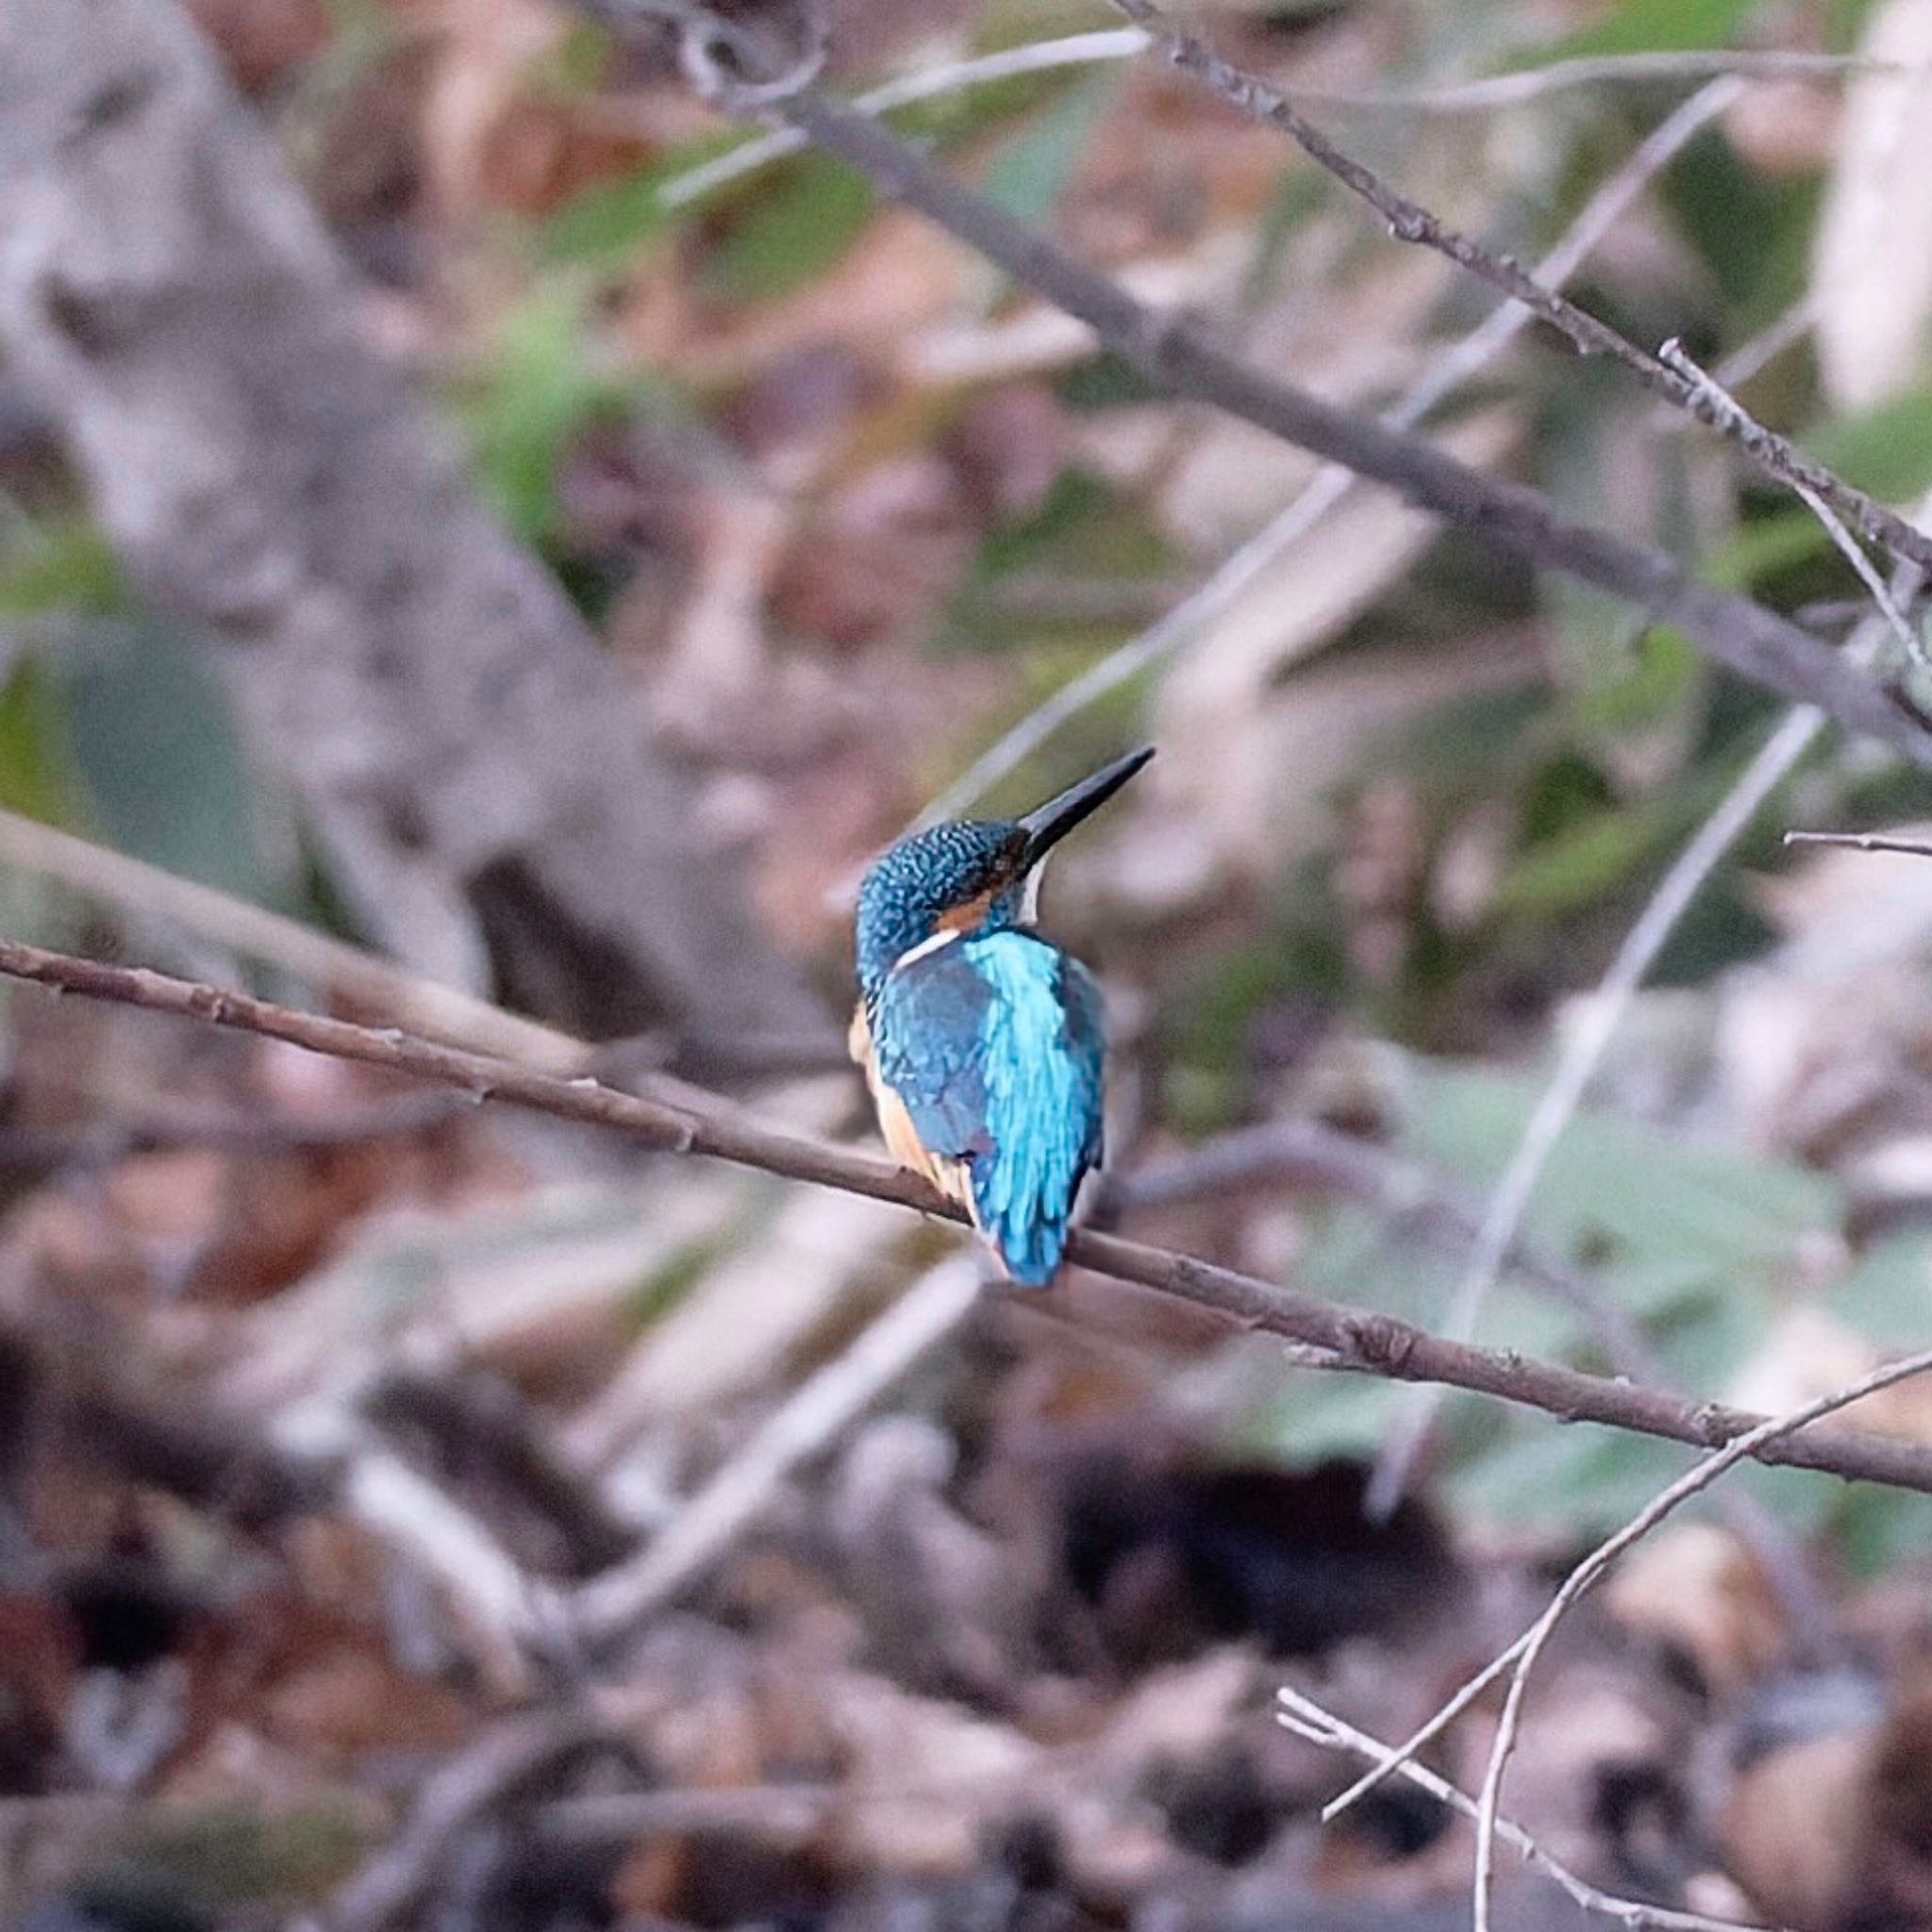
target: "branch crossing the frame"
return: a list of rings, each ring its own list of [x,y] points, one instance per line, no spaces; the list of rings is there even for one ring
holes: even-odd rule
[[[662,1090],[675,1097],[623,1092],[590,1076],[563,1077],[494,1057],[434,1043],[395,1027],[369,1027],[143,969],[111,965],[0,939],[0,976],[282,1041],[336,1058],[376,1066],[463,1092],[478,1102],[499,1100],[622,1134],[668,1153],[712,1157],[778,1176],[842,1190],[958,1222],[963,1213],[916,1176],[872,1155],[764,1124],[724,1100],[676,1082]],[[1521,1356],[1453,1343],[1388,1314],[1353,1309],[1319,1295],[1115,1236],[1080,1228],[1068,1246],[1075,1266],[1194,1305],[1297,1345],[1296,1360],[1307,1366],[1409,1382],[1440,1382],[1575,1421],[1594,1422],[1708,1449],[1720,1449],[1764,1427],[1763,1417]],[[1755,1458],[1932,1494],[1932,1448],[1852,1430],[1807,1431],[1760,1441]]]

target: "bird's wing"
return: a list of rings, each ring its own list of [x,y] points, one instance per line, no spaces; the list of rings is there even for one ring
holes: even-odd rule
[[[1016,1280],[1044,1282],[1057,1268],[1074,1198],[1085,1174],[1100,1160],[1103,1029],[1099,989],[1079,964],[1030,934],[1004,931],[952,943],[893,971],[879,1000],[875,1045],[880,1074],[899,1096],[928,1150],[968,1163],[975,1219],[995,1242]]]
[[[950,1161],[966,1159],[991,1147],[986,1110],[983,1043],[995,996],[992,988],[967,959],[957,941],[893,970],[881,990],[873,1020],[873,1048],[878,1077],[899,1097],[925,1150]]]

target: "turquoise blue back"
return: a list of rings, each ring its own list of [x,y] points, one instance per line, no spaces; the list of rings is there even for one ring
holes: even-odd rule
[[[968,1167],[976,1219],[1016,1283],[1043,1287],[1058,1269],[1078,1186],[1102,1157],[1103,1018],[1098,988],[1081,964],[1030,932],[1008,927],[956,941],[889,973],[877,991],[871,1019],[879,1074],[901,1097],[924,1146]]]

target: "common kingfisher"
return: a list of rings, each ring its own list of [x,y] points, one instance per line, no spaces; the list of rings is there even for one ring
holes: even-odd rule
[[[964,1207],[1016,1283],[1043,1288],[1058,1269],[1078,1189],[1102,1158],[1103,1015],[1099,989],[1086,967],[1033,931],[1041,862],[1058,842],[1123,787],[1155,755],[1149,746],[1119,758],[1018,820],[955,820],[903,837],[872,866],[860,886],[856,924],[859,1002],[849,1037],[853,1058],[864,1066],[885,1141],[896,1159]]]

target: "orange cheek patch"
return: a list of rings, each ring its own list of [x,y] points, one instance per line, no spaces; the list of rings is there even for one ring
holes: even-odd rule
[[[970,933],[977,929],[988,916],[994,894],[988,891],[949,909],[941,915],[938,921],[939,929]]]

